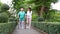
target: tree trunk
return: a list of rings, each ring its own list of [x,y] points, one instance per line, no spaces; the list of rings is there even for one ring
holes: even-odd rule
[[[40,12],[40,17],[43,17],[44,6],[42,6]]]

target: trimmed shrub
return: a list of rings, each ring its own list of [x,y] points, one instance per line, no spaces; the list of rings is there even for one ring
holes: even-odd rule
[[[39,22],[41,23],[37,22],[33,22],[32,25],[35,27],[39,28],[40,30],[44,30],[43,31],[48,33],[49,34],[60,34],[60,22]]]
[[[8,15],[5,13],[0,13],[0,23],[3,23],[8,22]]]
[[[15,27],[16,27],[16,23],[0,23],[0,34],[11,34]]]
[[[6,4],[2,4],[1,8],[2,12],[9,10],[10,7]]]
[[[44,18],[39,17],[38,19],[39,23],[40,21],[44,21]]]

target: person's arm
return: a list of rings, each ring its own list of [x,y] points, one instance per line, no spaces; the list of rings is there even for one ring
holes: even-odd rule
[[[31,21],[32,19],[32,10],[31,12]]]
[[[25,14],[25,19],[26,17],[26,12]]]
[[[32,10],[31,13],[32,15]]]
[[[31,17],[32,15],[32,10],[31,12]]]
[[[28,12],[26,12],[26,18],[27,20],[27,16]]]
[[[27,14],[25,14],[25,18],[27,18]]]

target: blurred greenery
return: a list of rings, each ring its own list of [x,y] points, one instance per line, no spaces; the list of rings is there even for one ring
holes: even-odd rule
[[[15,28],[17,24],[15,21],[9,21],[9,19],[11,15],[8,10],[9,10],[10,7],[6,4],[0,2],[0,34],[11,34]],[[13,18],[14,20],[14,17]]]
[[[7,23],[0,23],[0,34],[12,34],[12,33],[15,28],[17,24],[16,22],[11,22]]]
[[[0,12],[4,12],[8,10],[9,10],[9,6],[6,4],[1,4],[0,2]]]
[[[9,14],[8,15],[9,6],[6,4],[4,4],[0,2],[0,23],[4,23],[8,22]]]
[[[8,15],[5,13],[0,13],[0,23],[4,23],[8,22]]]
[[[12,2],[14,10],[18,10],[15,12],[18,13],[21,7],[24,7],[25,11],[27,12],[27,9],[28,7],[31,7],[33,12],[33,14],[32,14],[32,21],[35,21],[32,23],[32,25],[48,33],[48,34],[60,34],[60,23],[56,23],[56,22],[60,22],[60,11],[54,9],[51,9],[51,3],[54,3],[55,4],[58,0],[18,0],[18,1],[17,0],[14,0]],[[0,29],[1,34],[6,34],[8,32],[12,31],[15,27],[16,26],[16,23],[8,23],[8,22],[14,22],[15,20],[16,22],[18,21],[18,15],[15,18],[14,16],[11,16],[12,14],[10,14],[8,11],[10,7],[7,4],[4,4],[0,2],[0,23],[4,23],[2,25],[0,25],[1,28]],[[40,21],[44,21],[44,23]],[[36,21],[38,21],[37,23]],[[51,22],[50,24],[49,22]],[[53,23],[53,22],[55,22]],[[39,23],[40,22],[40,23]],[[45,22],[46,22],[46,23]],[[12,26],[12,27],[11,27]]]
[[[60,34],[60,22],[41,22],[33,21],[32,24],[33,26],[41,30],[42,30],[48,34]]]
[[[6,4],[2,4],[1,9],[2,11],[6,11],[9,10],[9,6]]]
[[[33,21],[36,20],[37,16],[38,17],[36,13],[34,12],[33,11],[32,18]]]
[[[54,18],[53,16],[54,16],[55,13],[55,10],[54,9],[51,9],[51,3],[54,3],[55,4],[58,0],[46,0],[46,1],[45,0],[23,0],[21,1],[21,0],[18,0],[18,1],[17,0],[14,0],[12,1],[13,7],[17,10],[17,14],[21,7],[24,7],[25,8],[25,12],[28,7],[31,7],[34,13],[33,13],[33,15],[32,15],[32,20],[37,20],[37,21],[39,20],[40,21],[41,20],[41,21],[47,21],[47,20],[50,21],[52,19],[53,20],[52,18]],[[51,9],[51,10],[50,10]],[[48,19],[49,19],[49,20]]]

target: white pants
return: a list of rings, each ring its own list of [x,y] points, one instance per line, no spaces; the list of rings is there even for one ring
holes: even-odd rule
[[[30,29],[31,25],[31,18],[28,18],[27,16],[27,25]]]

